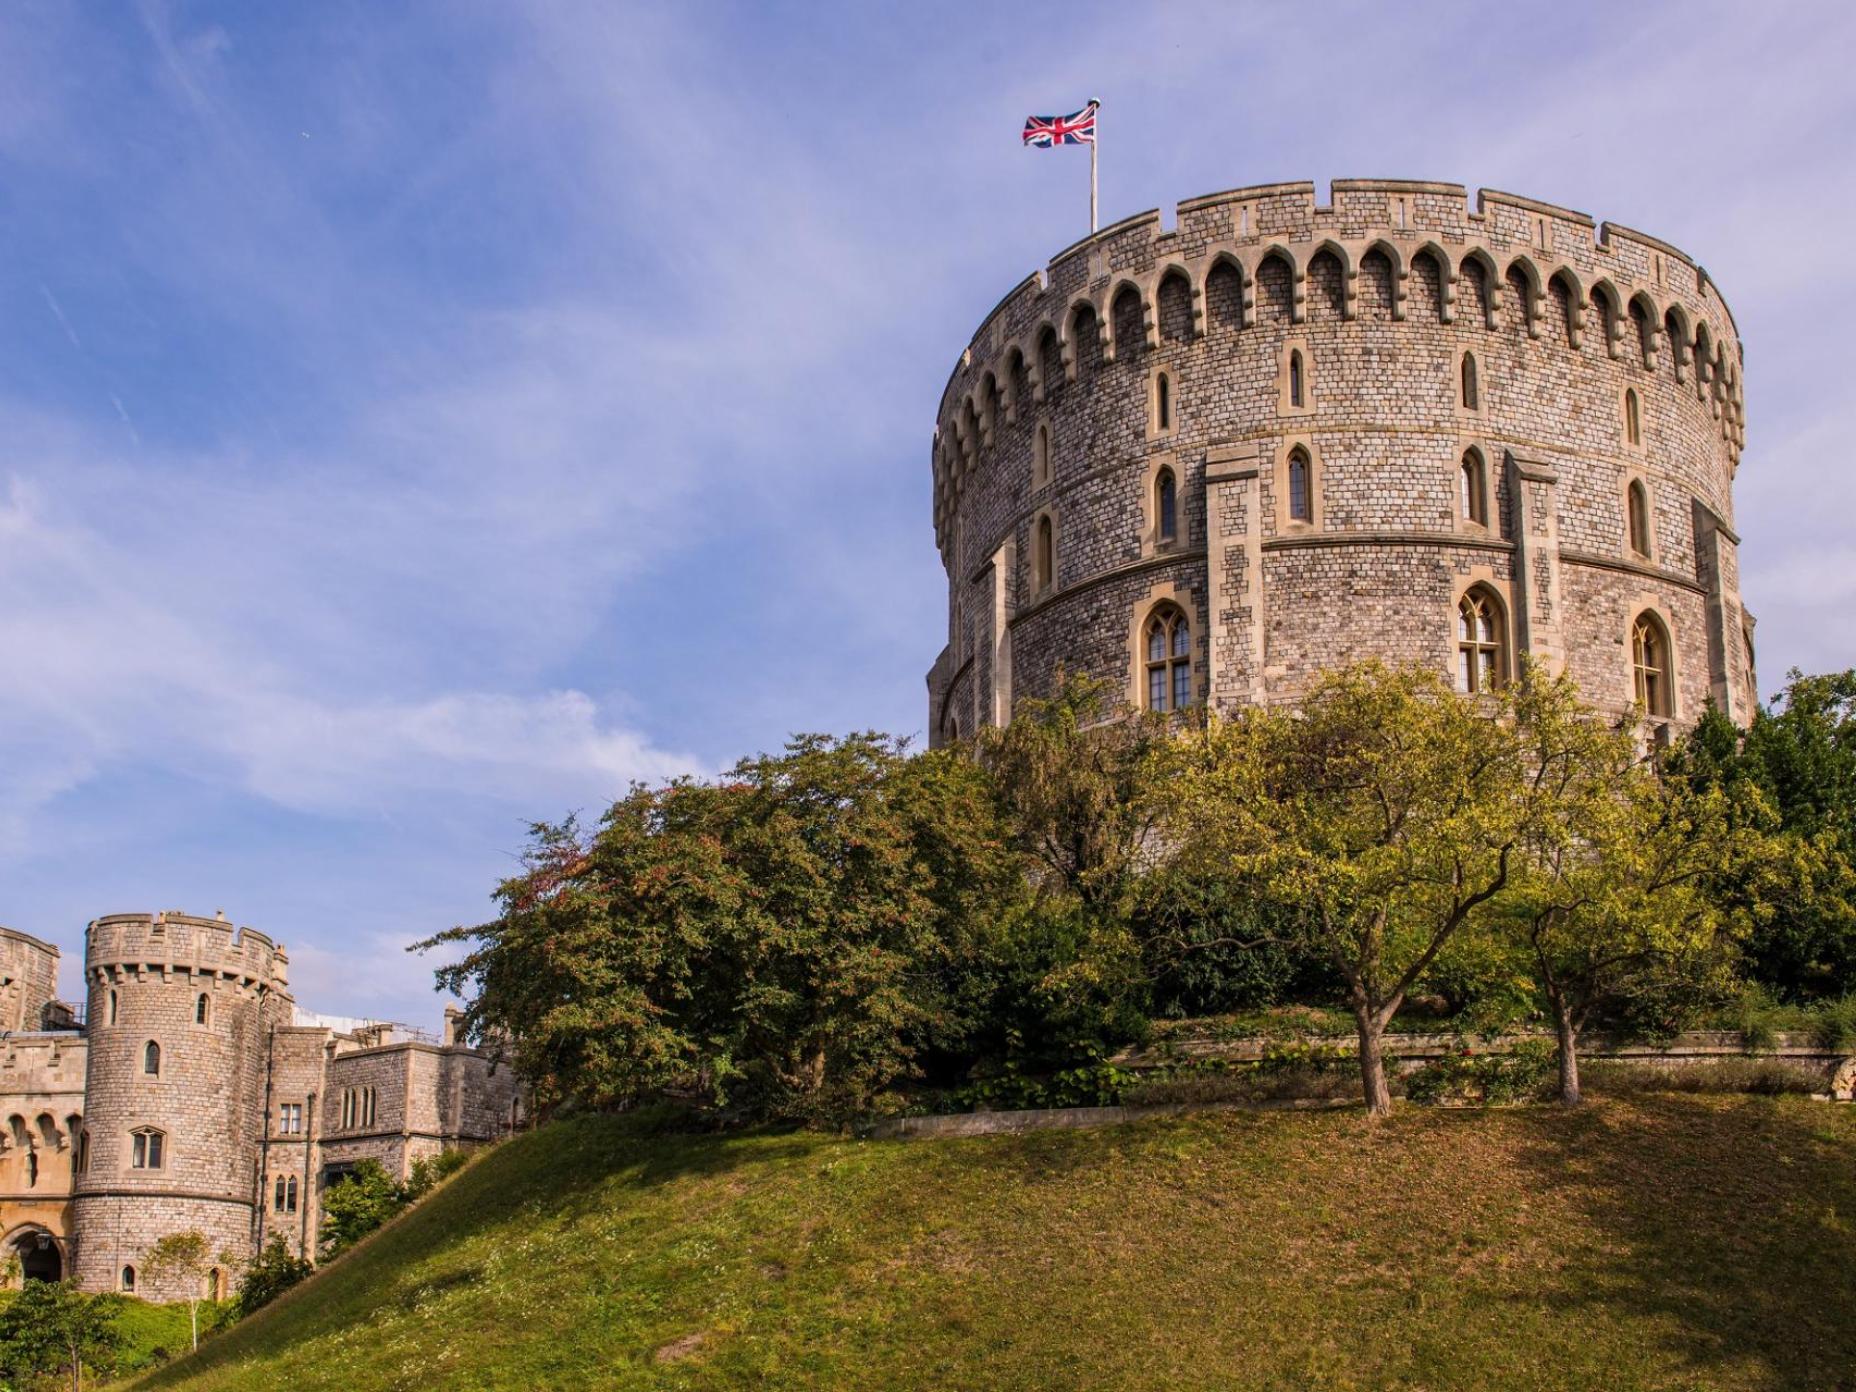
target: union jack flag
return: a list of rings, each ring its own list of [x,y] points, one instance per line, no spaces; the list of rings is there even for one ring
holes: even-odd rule
[[[1031,116],[1026,119],[1022,136],[1024,144],[1044,148],[1060,145],[1094,143],[1096,114],[1099,102],[1092,100],[1078,112],[1062,116]]]

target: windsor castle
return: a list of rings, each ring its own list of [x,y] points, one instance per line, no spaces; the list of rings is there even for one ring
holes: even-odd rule
[[[163,1235],[197,1228],[230,1262],[208,1273],[206,1294],[229,1295],[236,1269],[274,1237],[313,1261],[323,1194],[366,1158],[403,1180],[417,1159],[498,1139],[523,1121],[521,1096],[511,1071],[456,1040],[453,1010],[436,1039],[401,1026],[321,1017],[299,1008],[290,993],[284,945],[225,920],[168,913],[100,917],[87,927],[84,1009],[57,1000],[59,950],[26,934],[0,928],[0,1116],[0,1241],[25,1280],[72,1278],[87,1291],[121,1290],[157,1299],[183,1298],[180,1277],[152,1281],[142,1270],[148,1249]]]

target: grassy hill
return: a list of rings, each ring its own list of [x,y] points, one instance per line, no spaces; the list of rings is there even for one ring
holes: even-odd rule
[[[1377,1126],[1357,1114],[1215,1114],[1094,1131],[952,1141],[858,1141],[805,1134],[651,1135],[625,1119],[586,1117],[523,1136],[485,1157],[394,1226],[267,1311],[135,1386],[146,1389],[312,1389],[827,1388],[1603,1388],[1829,1388],[1856,1386],[1856,1108],[1786,1099],[1663,1095],[1604,1098],[1575,1115],[1544,1109],[1481,1113],[1408,1110]]]

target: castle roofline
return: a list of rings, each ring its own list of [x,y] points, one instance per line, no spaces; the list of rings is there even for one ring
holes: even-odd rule
[[[0,926],[0,937],[21,942],[39,949],[56,957],[61,955],[61,951],[56,945],[21,931]]]
[[[1004,314],[1025,301],[1046,295],[1063,268],[1080,256],[1149,227],[1154,241],[1174,236],[1190,215],[1226,204],[1271,199],[1302,202],[1311,219],[1335,219],[1340,208],[1357,195],[1402,195],[1461,200],[1460,221],[1480,231],[1494,208],[1512,208],[1587,232],[1596,252],[1615,254],[1620,242],[1634,242],[1697,269],[1699,286],[1719,304],[1738,338],[1737,325],[1718,288],[1695,259],[1672,244],[1617,223],[1597,221],[1588,213],[1501,190],[1484,188],[1477,191],[1472,206],[1467,185],[1442,181],[1355,178],[1330,180],[1328,203],[1318,203],[1314,181],[1282,181],[1237,187],[1176,202],[1173,230],[1164,230],[1158,208],[1125,217],[1062,248],[1044,266],[1021,279],[988,312],[950,372],[940,400],[943,412],[960,375],[972,362],[973,349]],[[1451,235],[1452,228],[1431,226],[1416,215],[1410,224],[1393,230],[1410,237]],[[1294,241],[1286,232],[1262,240]]]

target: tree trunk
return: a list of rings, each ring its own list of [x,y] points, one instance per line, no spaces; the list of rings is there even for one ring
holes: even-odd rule
[[[1391,1109],[1391,1098],[1387,1081],[1383,1051],[1383,1026],[1364,1008],[1356,1008],[1360,1063],[1364,1097],[1368,1113],[1376,1117],[1389,1115]]]
[[[198,1345],[197,1314],[197,1300],[190,1299],[189,1303],[190,1311],[190,1319],[193,1350],[197,1351]]]
[[[1577,1030],[1565,1001],[1556,999],[1553,1003],[1557,1036],[1560,1101],[1565,1106],[1577,1106],[1582,1102],[1577,1059]]]

